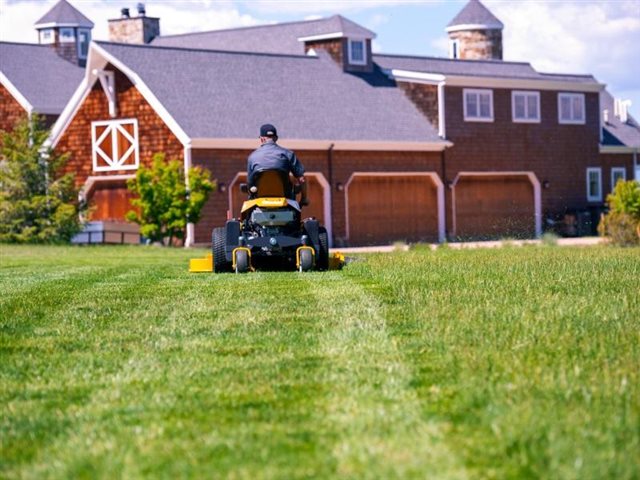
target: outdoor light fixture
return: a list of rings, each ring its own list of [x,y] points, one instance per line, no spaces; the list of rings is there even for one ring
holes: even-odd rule
[[[225,183],[221,182],[219,182],[218,185],[218,190],[223,193],[227,191],[227,185]]]
[[[339,182],[337,182],[336,185],[336,190],[340,192],[344,191],[344,187],[343,183]]]
[[[542,185],[544,189],[548,189],[550,186],[550,182],[548,180],[544,180],[542,184]]]

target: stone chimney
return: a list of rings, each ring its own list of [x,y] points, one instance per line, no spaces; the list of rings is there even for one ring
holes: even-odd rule
[[[496,17],[478,0],[470,0],[467,4],[449,24],[446,30],[449,36],[450,43],[449,54],[451,59],[489,60],[503,60],[503,54],[502,31],[505,25]]]
[[[120,18],[108,20],[109,32],[109,39],[113,42],[124,43],[147,44],[151,42],[154,38],[160,35],[160,19],[147,16],[144,4],[140,3],[137,6],[137,16],[131,16],[129,8],[122,8]]]

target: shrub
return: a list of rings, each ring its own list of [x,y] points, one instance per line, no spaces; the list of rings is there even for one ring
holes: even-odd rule
[[[189,190],[187,190],[182,162],[175,160],[166,162],[164,153],[158,153],[154,155],[152,166],[148,168],[143,166],[139,168],[136,177],[127,182],[128,189],[138,196],[130,202],[138,210],[127,212],[127,220],[140,224],[140,233],[153,242],[165,243],[168,238],[168,245],[172,245],[174,239],[184,239],[187,224],[191,222],[195,223],[199,220],[202,209],[214,187],[208,171],[199,167],[192,168],[189,172]]]
[[[602,216],[598,229],[599,235],[608,237],[613,244],[624,246],[636,245],[640,245],[640,184],[635,181],[619,181],[616,186],[612,194],[607,196],[607,203],[609,207],[609,213]]]
[[[0,169],[0,241],[20,243],[55,243],[68,241],[81,230],[80,213],[85,207],[79,202],[73,174],[63,174],[63,168],[67,160],[68,155],[57,155],[50,149],[42,147],[48,136],[48,131],[42,127],[42,121],[34,114],[30,119],[26,119],[18,123],[12,132],[1,132]]]

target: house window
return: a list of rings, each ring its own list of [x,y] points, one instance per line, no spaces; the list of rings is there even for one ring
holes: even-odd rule
[[[366,65],[365,44],[365,40],[349,40],[348,44],[349,46],[348,50],[349,52],[349,63],[356,65]]]
[[[102,171],[133,170],[138,168],[139,164],[138,124],[136,119],[126,119],[122,120],[116,120],[92,122],[92,140],[93,170],[97,172]]]
[[[39,31],[39,40],[41,44],[49,44],[54,43],[55,40],[54,33],[53,29],[44,29]]]
[[[611,170],[611,191],[613,191],[619,180],[620,181],[626,181],[626,169],[623,167],[613,167]]]
[[[449,55],[451,59],[458,59],[459,57],[459,39],[451,39],[449,45]]]
[[[514,122],[531,123],[540,123],[540,92],[518,91],[512,91],[512,118]]]
[[[60,42],[63,43],[71,43],[75,42],[75,38],[74,29],[72,28],[60,28],[59,32]]]
[[[597,167],[587,168],[587,174],[586,178],[587,182],[587,200],[591,202],[597,202],[602,201],[602,179],[601,168]]]
[[[560,93],[558,97],[559,123],[564,124],[585,124],[585,99],[584,94],[564,93]]]
[[[81,59],[86,59],[88,54],[89,43],[91,39],[90,32],[89,30],[78,30],[78,57]]]
[[[494,118],[493,105],[493,94],[492,90],[463,89],[464,101],[464,121],[493,122]]]

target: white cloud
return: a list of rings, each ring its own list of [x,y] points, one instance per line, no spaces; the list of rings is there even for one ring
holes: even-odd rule
[[[336,14],[350,12],[358,12],[381,7],[396,7],[400,5],[407,4],[426,3],[425,0],[325,0],[321,1],[313,0],[241,0],[241,2],[247,9],[264,14],[271,14],[275,12],[286,14]],[[428,3],[433,3],[440,0],[432,0]]]
[[[608,84],[612,92],[619,95],[624,93],[640,99],[640,63],[638,55],[640,40],[640,2],[636,0],[624,0],[604,2],[585,1],[547,2],[504,2],[497,0],[486,0],[485,4],[505,24],[504,37],[505,60],[530,61],[537,70],[549,72],[588,73],[594,74],[598,80]],[[640,105],[634,105],[636,112]]]
[[[157,0],[146,1],[147,15],[161,18],[161,34],[171,34],[254,25],[260,23],[268,23],[243,12],[234,6],[234,2],[221,0],[193,0],[186,2],[168,2]],[[33,25],[58,0],[22,0],[18,2],[0,0],[0,40],[7,41],[36,42],[37,38]],[[93,38],[101,40],[108,40],[108,19],[119,17],[121,8],[129,7],[134,15],[137,0],[71,0],[72,4],[95,23]]]

